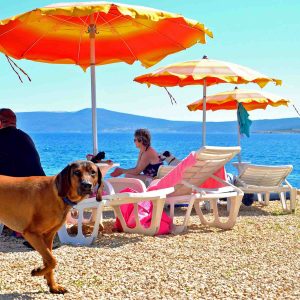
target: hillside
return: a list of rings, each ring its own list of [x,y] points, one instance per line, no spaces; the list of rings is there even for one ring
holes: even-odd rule
[[[202,126],[202,122],[175,121],[171,121],[162,119],[146,117],[111,111],[103,109],[97,109],[98,130],[101,132],[122,132],[131,133],[137,128],[148,128],[157,133],[162,132],[174,133],[178,132],[183,133],[192,133],[201,131]],[[17,113],[18,123],[18,127],[23,129],[28,132],[36,133],[67,132],[77,132],[86,133],[91,132],[91,109],[84,109],[76,112],[27,112]],[[288,119],[262,120],[253,121],[251,132],[300,132],[300,118],[290,118]],[[207,131],[211,133],[236,133],[237,123],[232,121],[229,122],[207,122]]]

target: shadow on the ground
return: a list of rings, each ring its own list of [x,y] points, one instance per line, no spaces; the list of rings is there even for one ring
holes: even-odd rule
[[[45,292],[40,291],[38,292],[34,292],[16,293],[8,293],[0,294],[0,299],[6,300],[15,299],[20,299],[24,300],[35,299],[37,294],[44,294]]]
[[[33,251],[33,249],[27,248],[27,247],[23,245],[24,239],[17,238],[8,236],[0,236],[0,252],[3,253],[25,252]]]

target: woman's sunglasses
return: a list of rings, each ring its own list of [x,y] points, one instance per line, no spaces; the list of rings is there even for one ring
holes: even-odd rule
[[[134,138],[134,142],[139,141],[137,142],[141,142],[141,139],[137,138]]]

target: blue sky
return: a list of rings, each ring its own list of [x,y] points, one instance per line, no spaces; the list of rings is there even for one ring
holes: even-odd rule
[[[199,44],[179,53],[171,55],[156,65],[148,69],[143,68],[138,61],[133,65],[120,63],[96,67],[97,95],[97,107],[117,111],[134,114],[176,120],[201,120],[202,112],[188,112],[186,105],[202,97],[202,86],[198,86],[179,88],[170,88],[171,93],[175,96],[178,104],[172,106],[164,89],[154,86],[150,88],[132,81],[134,77],[171,63],[201,58],[205,53],[209,58],[227,61],[247,66],[272,77],[283,79],[283,85],[279,88],[270,83],[264,90],[289,98],[300,109],[300,35],[300,22],[299,18],[300,0],[257,0],[247,1],[233,0],[229,1],[221,0],[194,0],[176,1],[172,0],[148,1],[120,0],[116,2],[152,7],[181,14],[188,18],[200,21],[213,31],[215,39],[208,39],[206,45]],[[0,53],[0,107],[9,107],[18,112],[31,111],[76,111],[90,106],[90,76],[89,69],[85,74],[78,66],[68,65],[53,65],[23,60],[15,62],[29,74],[32,79],[31,83],[25,80],[22,85],[9,66],[4,56]],[[0,0],[0,20],[32,9],[54,3],[59,1],[26,1],[12,0],[8,1]],[[251,119],[297,117],[293,107],[284,108],[269,108],[265,111],[260,110],[251,112]],[[218,112],[208,112],[207,121],[235,120],[235,112],[220,111]],[[218,86],[208,88],[208,95],[221,91],[231,90],[235,87],[226,83]],[[256,85],[250,84],[243,87],[258,89]]]

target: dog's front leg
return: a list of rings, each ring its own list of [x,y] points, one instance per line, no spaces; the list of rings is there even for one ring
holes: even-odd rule
[[[54,269],[51,269],[48,273],[44,275],[44,277],[46,280],[49,287],[49,289],[51,293],[59,294],[63,294],[67,292],[67,290],[63,287],[57,284],[54,278]],[[56,232],[53,232],[46,235],[44,235],[44,241],[51,253],[52,253],[52,250],[53,242]],[[44,259],[44,264],[45,266],[47,262]]]
[[[34,276],[41,276],[45,275],[50,271],[54,269],[56,265],[56,261],[54,257],[52,255],[51,251],[46,244],[43,236],[30,232],[24,232],[23,235],[25,238],[33,247],[35,249],[40,253],[43,259],[44,264],[44,268],[37,268],[33,270],[32,269],[31,275]]]

